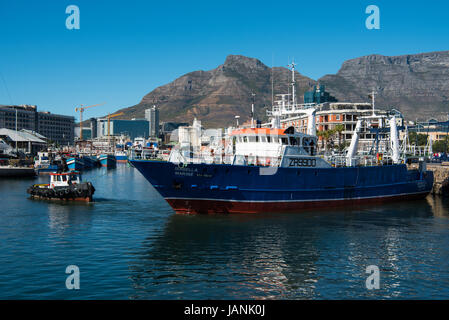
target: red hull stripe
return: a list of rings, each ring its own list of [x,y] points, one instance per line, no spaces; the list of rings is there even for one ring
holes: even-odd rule
[[[426,192],[403,195],[353,199],[331,200],[312,201],[260,202],[232,201],[213,200],[205,199],[200,200],[196,199],[181,199],[167,198],[165,199],[169,204],[177,213],[190,214],[206,214],[239,213],[252,213],[275,212],[297,212],[306,209],[339,207],[344,206],[359,205],[388,202],[392,201],[421,199],[428,195],[428,190]]]

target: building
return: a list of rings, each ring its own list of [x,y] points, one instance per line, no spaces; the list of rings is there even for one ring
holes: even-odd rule
[[[177,129],[182,126],[186,127],[189,126],[189,123],[169,122],[162,122],[160,126],[160,132],[162,136],[162,139],[164,143],[169,143],[177,140],[177,137],[171,137],[172,133]]]
[[[109,124],[109,136],[116,136],[123,135],[128,136],[132,139],[139,137],[148,138],[150,130],[149,129],[149,122],[145,119],[136,119],[128,120],[110,119]],[[108,136],[108,120],[104,118],[102,119],[97,119],[97,137]]]
[[[5,142],[13,148],[21,152],[26,153],[32,153],[34,154],[41,150],[45,149],[47,146],[47,142],[43,139],[42,135],[24,129],[20,131],[16,131],[11,129],[1,128],[0,131],[0,139]]]
[[[53,114],[49,112],[37,112],[38,120],[38,126],[36,131],[46,137],[50,142],[54,142],[63,145],[69,145],[73,144],[74,140],[74,123],[75,119],[71,116],[67,116],[63,115]]]
[[[332,97],[331,97],[329,93],[325,91],[325,86],[323,85],[313,86],[313,90],[305,92],[304,95],[304,102],[305,104],[312,103],[319,104],[327,102],[334,102],[337,100]]]
[[[4,128],[14,130],[20,130],[24,129],[36,132],[46,137],[49,141],[57,143],[62,145],[73,144],[74,140],[74,126],[75,118],[71,116],[60,115],[47,112],[37,112],[37,106],[27,105],[22,105],[20,106],[0,106],[0,128]]]
[[[159,111],[156,107],[155,104],[152,108],[148,109],[145,110],[145,117],[146,119],[149,123],[149,136],[155,138],[159,137]]]
[[[28,129],[29,130],[36,131],[38,124],[37,111],[37,107],[28,105],[16,106],[8,106],[2,105],[0,108],[0,128],[4,128],[14,130]]]
[[[404,122],[402,114],[396,110],[383,110],[377,109],[373,110],[371,103],[350,103],[336,102],[334,103],[325,103],[316,106],[316,127],[317,131],[327,131],[336,129],[338,125],[342,129],[338,134],[338,138],[340,143],[351,140],[358,118],[373,116],[373,111],[376,116],[384,119],[382,123],[379,123],[379,120],[372,120],[370,124],[372,128],[380,128],[390,126],[386,120],[393,113],[396,117],[397,127],[402,127]],[[282,127],[286,128],[290,126],[295,127],[299,132],[307,133],[308,118],[307,114],[301,114],[280,120]],[[364,127],[363,127],[359,137],[361,145],[371,143],[376,136],[376,133]]]

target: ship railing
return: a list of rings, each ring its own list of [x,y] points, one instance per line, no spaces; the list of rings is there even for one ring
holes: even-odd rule
[[[358,155],[354,157],[349,160],[346,156],[342,155],[335,155],[323,158],[330,163],[333,167],[364,166],[376,166],[381,165],[387,163],[393,163],[392,157],[388,155],[383,156],[382,158],[378,158],[372,155]]]
[[[131,160],[150,160],[155,159],[158,157],[158,153],[156,150],[142,149],[136,149],[132,148],[128,150],[128,158]]]

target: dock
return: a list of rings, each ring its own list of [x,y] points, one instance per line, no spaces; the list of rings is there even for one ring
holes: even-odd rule
[[[33,167],[22,167],[4,166],[0,166],[0,178],[4,178],[23,177],[33,177],[37,174],[36,173]]]
[[[440,164],[438,163],[427,163],[427,170],[434,172],[434,183],[433,188],[431,193],[434,195],[449,196],[449,163],[445,162]],[[410,169],[418,169],[418,164],[412,164],[407,167]]]

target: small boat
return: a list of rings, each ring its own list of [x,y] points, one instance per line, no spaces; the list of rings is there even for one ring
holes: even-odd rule
[[[50,173],[50,184],[35,184],[28,188],[27,193],[31,195],[31,198],[46,199],[70,201],[82,201],[91,202],[95,189],[90,182],[81,182],[81,173],[74,171],[73,172],[59,173]]]
[[[85,167],[84,161],[82,158],[76,157],[72,157],[67,160],[67,165],[69,169],[70,170],[75,171],[79,171],[84,169]]]
[[[116,159],[114,155],[108,154],[100,154],[98,158],[100,162],[102,167],[113,168],[117,167],[116,166]]]
[[[124,151],[117,151],[116,150],[115,155],[116,162],[127,162],[128,158],[127,153]]]
[[[49,153],[47,152],[38,152],[38,156],[35,158],[34,167],[36,171],[37,174],[41,174],[56,173],[60,168],[57,164],[53,163],[50,159]]]

